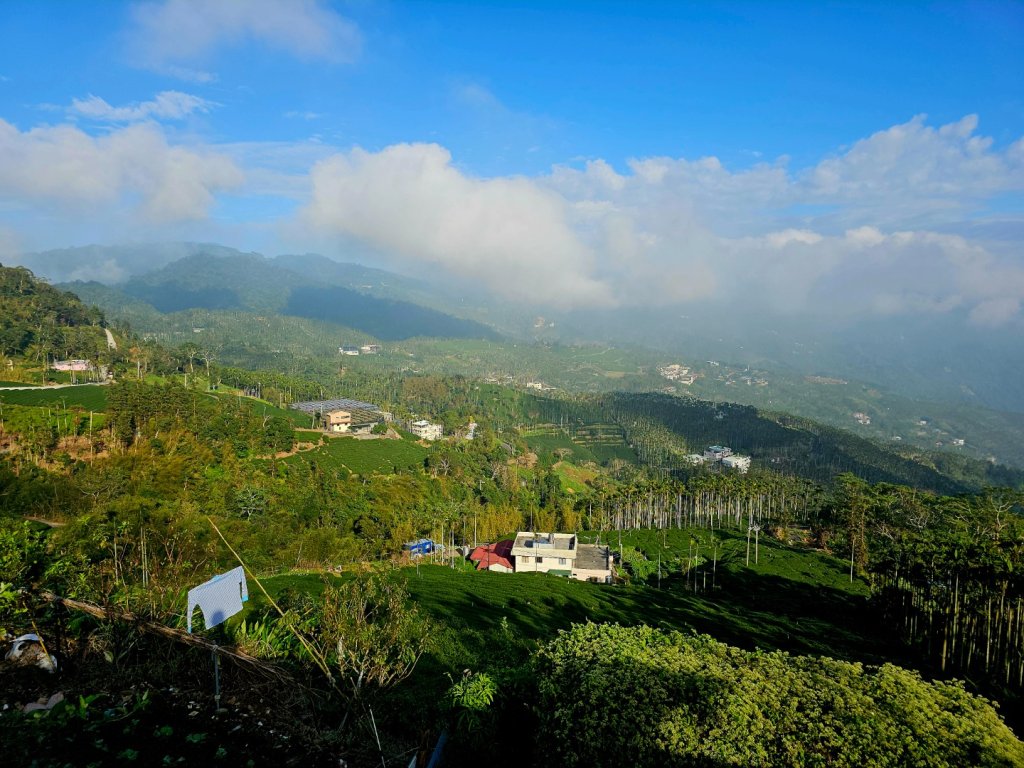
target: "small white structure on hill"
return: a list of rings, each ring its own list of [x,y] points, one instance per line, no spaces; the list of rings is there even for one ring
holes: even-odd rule
[[[73,372],[87,372],[93,369],[92,365],[88,360],[78,359],[55,361],[51,364],[51,368],[56,371]]]
[[[345,433],[350,429],[352,422],[352,415],[350,411],[342,410],[334,410],[324,414],[324,426],[327,431],[341,433]]]
[[[413,434],[422,439],[432,441],[441,439],[443,435],[443,426],[440,424],[436,424],[423,420],[419,420],[409,425],[409,429]]]
[[[731,469],[735,469],[744,474],[749,470],[751,463],[751,457],[747,456],[733,455],[722,458],[722,466]]]

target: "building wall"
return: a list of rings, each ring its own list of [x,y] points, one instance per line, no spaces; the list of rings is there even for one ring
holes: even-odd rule
[[[443,427],[438,424],[430,424],[425,426],[419,427],[414,426],[410,427],[410,431],[416,436],[426,440],[437,440],[441,438],[443,434]]]
[[[537,556],[532,554],[528,555],[515,555],[515,573],[532,572],[546,572],[550,570],[567,570],[572,569],[574,560],[572,557],[544,554],[540,555],[542,562],[537,563]]]
[[[602,583],[607,583],[611,581],[611,570],[593,570],[572,568],[572,578],[583,581],[587,581],[591,579],[595,579]]]

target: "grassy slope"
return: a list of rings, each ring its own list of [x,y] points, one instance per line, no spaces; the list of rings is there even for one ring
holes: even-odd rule
[[[311,414],[290,408],[281,408],[263,400],[239,395],[237,392],[233,394],[221,392],[216,394],[222,398],[239,397],[251,407],[256,414],[282,417],[291,422],[296,429],[308,429],[312,427],[313,418]]]
[[[806,549],[789,547],[762,538],[758,565],[744,566],[745,537],[733,532],[715,532],[720,541],[715,590],[711,591],[711,563],[707,562],[707,589],[693,592],[679,572],[667,573],[672,556],[686,556],[692,537],[708,538],[708,531],[667,531],[663,557],[666,571],[659,590],[656,576],[651,585],[594,585],[541,574],[504,574],[443,567],[427,563],[400,570],[414,600],[440,627],[426,671],[479,668],[504,616],[518,638],[544,640],[577,621],[616,622],[626,625],[644,624],[708,633],[723,641],[746,648],[760,647],[875,662],[893,657],[889,640],[867,621],[867,586],[857,580],[850,584],[845,566],[840,559]],[[319,574],[292,574],[268,577],[263,583],[274,596],[287,587],[297,591],[319,593],[325,583]],[[638,547],[655,558],[660,534],[652,531],[623,533],[623,544]],[[263,605],[258,597],[249,607]],[[596,534],[581,534],[590,541]]]

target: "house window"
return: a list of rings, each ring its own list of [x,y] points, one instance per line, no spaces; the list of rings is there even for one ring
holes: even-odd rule
[[[530,561],[530,557],[528,556],[521,556],[521,559],[523,563],[529,563]]]
[[[568,563],[567,562],[566,558],[559,558],[559,565],[565,565]]]
[[[536,559],[536,563],[540,564],[543,563],[543,557],[537,557]]]

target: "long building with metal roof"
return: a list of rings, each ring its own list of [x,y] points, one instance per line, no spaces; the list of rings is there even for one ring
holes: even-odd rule
[[[295,402],[290,404],[289,408],[309,413],[325,413],[336,410],[354,410],[380,412],[380,407],[373,404],[346,398],[339,399]]]

